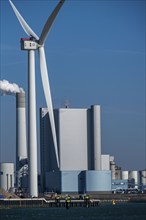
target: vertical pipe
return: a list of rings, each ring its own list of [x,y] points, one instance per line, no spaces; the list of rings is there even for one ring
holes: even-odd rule
[[[92,110],[93,126],[92,124],[93,128],[93,144],[94,158],[93,156],[94,164],[94,170],[101,170],[101,130],[100,113],[100,106],[98,105],[95,105],[91,106]]]
[[[29,161],[28,159],[29,165],[29,192],[31,197],[37,197],[38,195],[38,187],[37,168],[37,136],[36,117],[36,97],[35,78],[35,57],[34,50],[29,50],[28,53],[28,143]]]
[[[10,174],[10,188],[12,188],[12,174]]]
[[[6,174],[6,178],[7,186],[7,192],[9,189],[9,174]]]

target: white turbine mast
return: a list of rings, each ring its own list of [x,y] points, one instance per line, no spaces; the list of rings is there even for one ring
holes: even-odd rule
[[[35,76],[35,50],[38,49],[39,55],[41,75],[44,92],[48,110],[54,145],[56,157],[56,161],[59,168],[59,160],[57,142],[55,125],[54,118],[52,102],[50,87],[49,81],[46,61],[44,48],[44,44],[46,40],[49,31],[57,15],[65,0],[60,0],[56,7],[51,14],[48,19],[44,26],[41,34],[39,38],[29,26],[23,18],[12,2],[13,1],[9,0],[10,3],[22,27],[26,33],[30,37],[29,39],[21,38],[21,50],[28,50],[28,144],[29,160],[28,158],[29,166],[29,190],[30,196],[38,196],[38,191],[37,168],[37,139],[36,116],[36,99]]]

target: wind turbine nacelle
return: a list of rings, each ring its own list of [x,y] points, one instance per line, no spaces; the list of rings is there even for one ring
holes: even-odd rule
[[[31,38],[26,39],[28,38],[21,38],[21,50],[36,50],[38,47],[38,43],[36,41],[29,39]]]

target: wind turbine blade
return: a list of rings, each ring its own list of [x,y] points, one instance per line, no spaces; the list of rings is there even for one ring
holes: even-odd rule
[[[65,0],[60,0],[56,7],[52,13],[49,17],[46,23],[45,24],[40,37],[39,42],[40,45],[43,45],[47,37],[49,31],[57,15]]]
[[[10,3],[13,9],[15,14],[16,14],[16,16],[18,19],[22,27],[28,36],[31,36],[38,40],[39,38],[33,31],[26,22],[21,15],[14,5],[11,0],[9,0]]]
[[[45,54],[44,47],[40,47],[39,50],[40,65],[42,81],[44,92],[46,100],[48,110],[50,121],[52,132],[53,139],[55,150],[56,157],[58,168],[59,166],[59,159],[57,146],[57,142],[55,126],[53,110],[51,95],[50,86],[48,77],[48,73],[47,68]]]

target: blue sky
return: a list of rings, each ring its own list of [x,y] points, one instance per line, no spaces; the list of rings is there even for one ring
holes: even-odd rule
[[[140,170],[145,168],[146,153],[145,146],[145,41],[146,1],[142,0],[113,0],[104,1],[92,0],[67,0],[64,4],[57,17],[46,42],[45,48],[54,108],[63,107],[67,100],[71,108],[87,108],[94,104],[101,104],[102,148],[102,153],[114,155],[117,163],[124,170]],[[6,79],[10,82],[19,84],[27,92],[27,53],[20,50],[19,42],[21,37],[27,37],[17,20],[7,0],[0,0],[0,59],[0,80]],[[0,96],[0,162],[15,162],[15,157],[16,134],[15,127],[15,96]],[[39,1],[33,0],[15,0],[13,2],[24,18],[35,32],[39,36],[46,20],[56,5],[58,1],[54,0]],[[39,107],[46,106],[40,76],[38,57],[36,52],[36,77],[37,99],[37,108],[38,128],[39,126]],[[38,148],[39,146],[39,127],[38,129]]]

